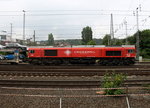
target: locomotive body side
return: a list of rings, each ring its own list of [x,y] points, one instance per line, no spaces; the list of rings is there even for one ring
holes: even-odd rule
[[[32,63],[54,64],[71,63],[85,63],[89,64],[94,63],[98,63],[102,65],[125,65],[134,64],[135,60],[135,47],[90,47],[74,48],[70,47],[68,48],[29,48],[28,50],[28,54],[29,62]]]

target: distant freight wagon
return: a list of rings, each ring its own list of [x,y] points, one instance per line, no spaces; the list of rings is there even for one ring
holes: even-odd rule
[[[136,46],[127,46],[123,45],[125,46],[117,46],[119,47],[111,46],[86,46],[68,47],[64,47],[56,48],[58,47],[36,48],[28,48],[28,59],[29,63],[34,64],[64,64],[62,63],[69,64],[79,63],[90,64],[94,64],[96,63],[102,65],[131,65],[135,63],[136,52],[135,47]]]
[[[0,49],[0,62],[1,64],[6,63],[17,64],[21,62],[21,60],[19,58],[19,51],[15,49]]]
[[[27,55],[26,54],[27,51],[26,48],[27,50],[26,46],[23,46],[17,43],[6,43],[6,46],[1,46],[0,51],[0,64],[7,63],[14,64],[18,64],[18,63],[26,61],[27,59],[26,60]]]

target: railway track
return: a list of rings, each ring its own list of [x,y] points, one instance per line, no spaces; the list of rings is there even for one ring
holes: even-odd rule
[[[56,67],[54,66],[58,67],[57,66],[61,67],[65,67],[65,68],[69,66],[69,67],[73,68],[71,67],[77,67],[75,66],[79,67],[79,66],[83,67],[81,66],[85,67],[90,66],[91,67],[95,66],[100,67],[127,67],[131,66],[129,67],[141,66],[145,65],[150,66],[150,62],[137,62],[133,65],[131,65],[127,66],[129,65],[125,66],[104,66],[96,64],[88,64],[90,65],[84,64],[70,64],[66,65],[68,64],[54,65],[55,64],[47,65],[34,65],[26,63],[22,63],[17,65],[5,64],[0,64],[0,67],[7,66],[16,67],[20,66],[27,67],[25,66],[30,67],[40,67],[38,66],[42,67],[40,66],[45,67],[43,66],[48,67]]]
[[[97,65],[91,66],[84,66],[86,65],[80,66],[43,66],[25,65],[0,65],[0,75],[3,76],[102,76],[107,73],[122,73],[128,75],[128,76],[133,75],[150,75],[150,65],[142,65],[124,66],[95,66]]]
[[[26,64],[12,65],[7,65],[9,64],[5,65],[0,65],[0,70],[7,70],[22,69],[81,69],[85,68],[96,69],[105,69],[109,68],[107,69],[111,68],[110,69],[114,68],[112,69],[117,68],[150,68],[150,63],[147,64],[143,65],[141,65],[139,64],[127,66],[107,66],[93,65],[78,65],[80,64],[76,65],[64,65],[54,66],[50,65],[52,66],[46,65],[48,66],[42,65],[32,65]]]
[[[69,81],[60,80],[54,81],[39,81],[23,80],[0,80],[0,86],[5,87],[45,87],[43,88],[50,87],[54,87],[58,88],[69,87],[69,88],[71,87],[75,88],[74,87],[91,88],[95,88],[93,87],[99,88],[101,86],[102,82],[103,81],[79,81],[75,80],[77,81],[71,81],[73,80]],[[150,84],[150,80],[128,80],[124,82],[124,86],[140,86],[146,84]]]
[[[150,75],[150,65],[140,65],[136,64],[138,65],[128,66],[102,66],[92,65],[88,66],[82,65],[76,66],[78,65],[72,66],[49,66],[21,65],[0,65],[0,76],[24,76],[22,77],[26,76],[30,77],[31,76],[46,76],[44,77],[51,76],[102,76],[106,74],[107,73],[122,73],[128,75],[126,76],[135,75],[141,75],[139,76],[146,75],[146,76]],[[102,82],[100,81],[63,81],[44,81],[38,80],[40,81],[22,80],[12,80],[8,79],[10,80],[0,80],[0,86],[27,87],[92,87],[90,88],[96,87],[100,87],[100,86]],[[128,80],[124,83],[125,87],[126,85],[131,86],[139,86],[145,84],[150,84],[150,80]]]
[[[134,65],[128,66],[108,66],[92,65],[86,65],[82,64],[68,65],[67,66],[65,65],[54,66],[50,65],[52,66],[38,65],[23,64],[15,65],[11,65],[7,64],[3,65],[0,65],[0,71],[4,71],[3,70],[5,71],[10,70],[8,71],[15,70],[27,70],[27,69],[31,71],[31,70],[46,69],[44,70],[49,69],[109,69],[124,68],[150,68],[150,63],[148,62],[141,62]]]
[[[150,75],[150,68],[126,68],[122,69],[118,68],[110,69],[89,69],[91,68],[87,69],[35,69],[37,68],[33,69],[13,69],[9,68],[11,69],[1,69],[0,71],[0,75],[3,76],[102,76],[106,74],[107,73],[122,73],[128,75],[126,76],[137,75]]]
[[[146,66],[140,66],[142,65],[138,66],[5,66],[7,65],[4,66],[0,65],[0,71],[5,70],[11,70],[9,71],[14,70],[33,70],[46,69],[44,70],[49,69],[120,69],[118,68],[123,69],[121,68],[125,69],[132,68],[134,69],[139,68],[150,68],[150,66],[144,65]]]

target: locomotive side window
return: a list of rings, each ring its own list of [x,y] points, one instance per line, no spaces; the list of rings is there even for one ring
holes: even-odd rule
[[[134,53],[134,50],[130,49],[129,51],[128,49],[128,53]]]
[[[28,51],[31,53],[35,53],[35,51],[33,50]]]
[[[45,57],[46,56],[57,56],[57,50],[44,50]]]
[[[121,51],[106,51],[106,56],[121,56]]]

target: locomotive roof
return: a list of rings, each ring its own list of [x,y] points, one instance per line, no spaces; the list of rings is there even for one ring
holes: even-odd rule
[[[91,48],[96,47],[94,48],[103,47],[101,48],[106,47],[131,47],[135,48],[135,45],[126,45],[116,46],[112,46],[98,45],[79,45],[77,46],[69,46],[61,47],[47,46],[28,46],[28,48]]]

